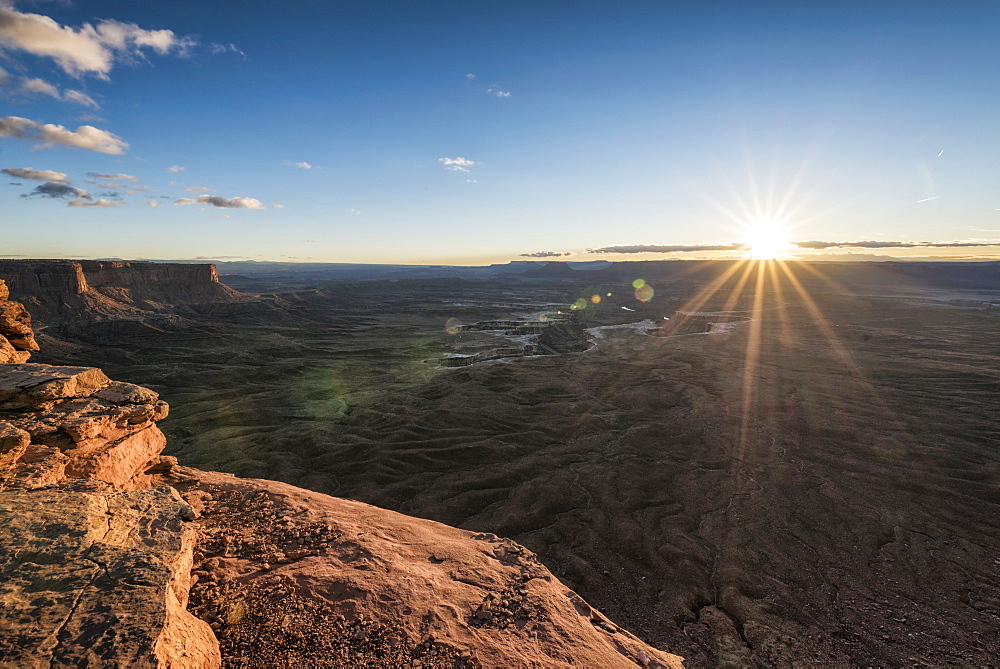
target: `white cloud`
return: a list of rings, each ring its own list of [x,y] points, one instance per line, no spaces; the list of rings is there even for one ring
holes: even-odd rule
[[[201,187],[188,187],[183,189],[185,192],[200,193],[205,193],[214,192],[214,190],[209,188]]]
[[[478,183],[478,180],[472,179],[466,179],[466,183]]]
[[[148,200],[146,204],[150,207],[153,208],[157,208],[160,206],[160,202],[157,200]]]
[[[121,180],[139,183],[142,179],[131,175],[119,173],[117,174],[108,174],[92,172],[88,172],[88,176],[101,180],[112,181],[121,181]]]
[[[8,85],[11,83],[12,79],[11,75],[7,71],[0,67],[0,85]]]
[[[461,157],[451,158],[444,157],[437,160],[445,166],[445,169],[452,171],[465,172],[470,172],[468,168],[481,163]]]
[[[296,167],[307,170],[315,169],[317,167],[307,162],[303,161],[299,162],[288,161],[284,161],[284,165]]]
[[[247,55],[234,44],[231,43],[226,45],[217,43],[213,43],[209,45],[209,51],[214,54],[234,53],[243,56]]]
[[[218,208],[264,209],[266,208],[259,200],[252,198],[245,197],[225,198],[220,196],[206,195],[200,195],[197,199],[185,198],[180,198],[173,203],[176,205],[199,204],[211,205]]]
[[[30,167],[22,168],[5,168],[0,171],[12,177],[38,181],[47,181],[68,183],[68,174],[56,172],[51,170],[36,170]]]
[[[69,101],[94,109],[100,109],[100,105],[91,97],[77,90],[66,90],[63,94],[63,99]]]
[[[54,85],[39,78],[23,78],[21,84],[18,89],[21,93],[46,95],[58,100],[73,102],[94,109],[100,109],[100,105],[92,98],[88,95],[80,91],[74,90],[67,90],[62,92]]]
[[[68,206],[77,207],[88,207],[107,208],[121,206],[125,204],[124,201],[119,200],[113,201],[101,198],[94,201],[85,200],[85,199],[72,200],[68,202]]]
[[[476,78],[477,75],[473,73],[468,73],[465,75],[467,79],[471,80]]]
[[[6,2],[0,6],[0,49],[26,52],[41,57],[52,58],[66,73],[78,77],[89,73],[106,79],[116,60],[134,60],[142,57],[145,48],[162,55],[173,52],[182,54],[195,43],[189,38],[179,38],[171,30],[145,30],[134,24],[110,20],[102,20],[93,25],[86,23],[79,28],[63,26],[47,16],[16,11]]]
[[[55,86],[39,78],[26,78],[21,82],[20,90],[31,93],[47,95],[56,99],[62,99],[61,95]]]
[[[109,119],[88,112],[84,112],[77,115],[74,120],[86,123],[93,123],[97,122],[102,123],[107,123]]]
[[[439,161],[447,165],[472,166],[478,164],[477,162],[463,157],[458,157],[453,159],[449,158],[440,158]]]
[[[274,204],[273,203],[272,208],[277,209],[283,209],[285,205],[281,204]]]
[[[11,137],[27,141],[38,142],[42,148],[57,145],[83,149],[113,155],[122,155],[128,144],[112,133],[87,125],[79,126],[75,131],[71,131],[60,125],[50,124],[40,124],[32,120],[20,117],[9,116],[0,119],[0,137]]]
[[[496,84],[491,84],[487,91],[487,92],[499,97],[503,98],[510,97],[511,93],[509,91],[505,91],[498,88]]]
[[[184,167],[178,165],[174,165],[167,168],[166,167],[166,171],[173,173],[177,173],[185,171]]]
[[[351,208],[349,211],[352,214],[356,215],[360,215],[362,212],[359,210]]]

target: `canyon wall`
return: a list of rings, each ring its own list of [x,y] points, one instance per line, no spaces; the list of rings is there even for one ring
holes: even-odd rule
[[[28,296],[36,296],[77,295],[87,292],[89,287],[80,262],[65,260],[0,260],[0,279],[5,280],[10,290],[24,299]]]
[[[205,305],[216,305],[247,301],[252,299],[218,282],[215,265],[200,264],[73,260],[0,260],[0,277],[31,309],[39,324],[44,327],[59,326],[75,322],[115,319],[135,319],[150,315],[173,315],[190,313]]]

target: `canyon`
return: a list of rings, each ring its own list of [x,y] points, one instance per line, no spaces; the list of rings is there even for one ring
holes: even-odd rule
[[[996,659],[990,640],[1000,631],[998,475],[1000,356],[995,338],[999,299],[996,263],[790,263],[756,272],[732,263],[608,263],[591,266],[553,262],[498,269],[427,269],[362,280],[253,276],[249,266],[232,283],[255,292],[239,294],[200,269],[202,287],[140,289],[88,281],[90,297],[76,301],[59,290],[16,293],[38,319],[36,360],[60,366],[100,368],[169,399],[172,412],[155,423],[167,436],[163,457],[179,459],[165,480],[199,516],[205,549],[198,554],[188,609],[216,628],[223,655],[257,667],[275,661],[260,650],[282,644],[308,652],[326,633],[293,634],[298,622],[329,614],[330,591],[270,579],[281,559],[322,562],[344,539],[313,513],[333,495],[450,526],[470,536],[509,537],[521,553],[508,553],[506,540],[479,539],[491,554],[530,556],[566,585],[563,600],[579,598],[650,647],[682,655],[687,666],[829,664],[988,664]],[[551,311],[563,311],[565,332],[586,346],[491,361],[489,353],[535,333],[529,324]],[[503,620],[523,621],[519,575],[466,607],[473,628],[496,608]],[[364,653],[395,653],[405,635],[396,628],[376,635],[338,608],[331,632],[372,639]],[[218,604],[220,599],[268,610],[288,600],[280,622]],[[228,621],[249,619],[272,642],[257,645]],[[470,647],[431,645],[432,656],[458,663]],[[266,494],[206,469],[270,483]],[[229,517],[250,529],[225,546]],[[346,546],[342,562],[367,564],[365,552]],[[448,369],[441,361],[456,356],[479,356],[466,366]],[[650,299],[633,288],[639,277],[656,291]],[[446,566],[445,555],[432,548],[425,561]],[[522,326],[479,331],[493,321]],[[253,590],[237,590],[258,572]]]
[[[177,458],[161,454],[167,440],[156,424],[168,415],[168,406],[150,389],[109,379],[99,368],[27,363],[34,345],[29,317],[21,304],[7,300],[6,284],[0,280],[0,330],[12,352],[0,367],[0,667],[80,666],[201,667],[234,666],[403,666],[426,667],[560,666],[680,667],[681,658],[650,647],[611,621],[557,579],[523,546],[489,533],[475,533],[271,481],[246,479],[179,466]]]

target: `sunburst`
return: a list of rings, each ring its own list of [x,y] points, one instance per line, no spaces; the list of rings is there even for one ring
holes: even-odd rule
[[[746,252],[750,258],[757,260],[773,260],[785,258],[792,245],[787,231],[787,227],[779,221],[772,218],[762,218],[743,225],[743,242]]]

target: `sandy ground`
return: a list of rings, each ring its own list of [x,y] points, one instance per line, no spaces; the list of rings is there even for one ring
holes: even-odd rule
[[[197,327],[131,337],[58,354],[62,362],[98,365],[111,375],[159,390],[173,411],[161,425],[170,439],[169,452],[191,466],[280,480],[468,529],[510,537],[529,548],[570,587],[648,643],[686,657],[690,664],[996,664],[1000,619],[1000,408],[1000,342],[996,336],[1000,310],[815,287],[804,298],[787,285],[760,289],[756,318],[720,333],[654,336],[640,328],[604,329],[595,347],[583,353],[514,359],[447,370],[432,364],[437,357],[507,345],[505,340],[485,333],[447,334],[445,322],[522,317],[549,304],[610,292],[615,295],[578,313],[582,328],[665,320],[695,294],[690,282],[659,286],[651,302],[635,302],[628,287],[579,284],[532,287],[357,285],[331,292],[288,294],[273,312],[204,319]],[[747,291],[735,308],[753,312],[754,295]],[[722,296],[700,309],[722,309]]]

